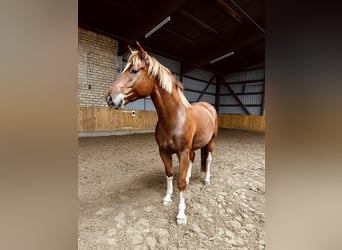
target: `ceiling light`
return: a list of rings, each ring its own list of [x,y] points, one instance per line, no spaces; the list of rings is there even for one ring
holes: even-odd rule
[[[147,33],[145,35],[145,39],[149,37],[151,35],[156,31],[162,27],[164,25],[171,20],[170,16],[169,16],[166,18],[160,23]]]
[[[232,51],[224,55],[214,59],[210,61],[210,64],[212,64],[225,58],[230,56],[234,55],[234,51]]]

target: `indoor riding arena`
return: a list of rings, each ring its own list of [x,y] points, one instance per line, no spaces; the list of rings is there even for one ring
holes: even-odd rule
[[[101,1],[79,1],[78,68],[78,194],[79,200],[78,233],[78,250],[97,249],[265,249],[265,116],[264,21],[264,2],[250,0],[232,1],[225,0],[209,1],[182,0],[162,2],[153,0],[131,1]],[[183,194],[187,219],[185,224],[178,225],[176,218],[179,207],[180,192],[177,187],[180,165],[176,154],[172,155],[173,169],[173,187],[172,202],[168,207],[162,203],[168,189],[164,165],[159,153],[159,149],[155,136],[155,128],[159,118],[153,97],[148,96],[126,104],[120,109],[109,108],[106,97],[109,89],[128,65],[130,50],[127,45],[136,50],[137,42],[162,65],[169,69],[176,80],[182,83],[184,96],[191,103],[206,102],[215,107],[218,117],[218,130],[210,168],[210,183],[205,183],[201,171],[201,150],[196,150],[190,179]]]

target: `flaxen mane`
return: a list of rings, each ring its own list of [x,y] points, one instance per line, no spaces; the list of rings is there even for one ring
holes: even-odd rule
[[[155,78],[159,80],[159,85],[169,93],[173,92],[172,91],[173,86],[175,86],[180,97],[182,103],[187,107],[191,107],[191,105],[187,99],[186,98],[183,92],[183,87],[181,83],[176,81],[170,70],[158,62],[155,58],[151,56],[146,54],[147,60],[149,61],[148,74]],[[134,69],[137,70],[139,69],[142,62],[138,51],[132,51],[130,56],[129,56],[127,64],[124,70],[124,71],[132,64]]]

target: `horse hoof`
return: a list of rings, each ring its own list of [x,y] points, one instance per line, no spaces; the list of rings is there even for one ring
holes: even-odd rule
[[[172,202],[172,200],[168,201],[170,200],[163,200],[163,205],[166,206],[170,206]]]
[[[186,216],[183,218],[177,218],[177,225],[185,225],[187,222],[187,217]]]
[[[210,186],[210,181],[204,181],[204,185]]]

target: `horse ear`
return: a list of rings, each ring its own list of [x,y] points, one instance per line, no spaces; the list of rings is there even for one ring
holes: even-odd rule
[[[131,47],[128,45],[128,48],[131,54],[132,54],[133,51]]]
[[[144,59],[147,57],[147,53],[142,47],[138,41],[136,41],[137,48],[140,56],[143,60]]]

